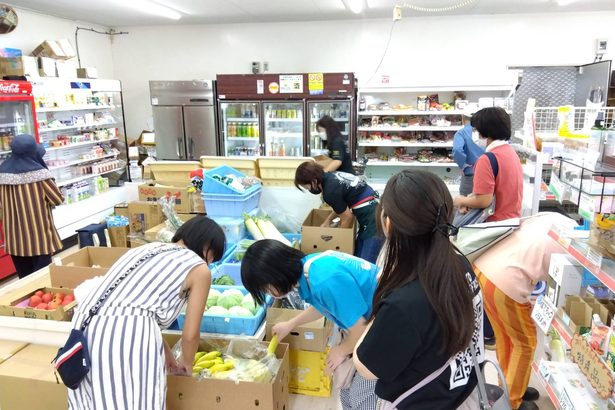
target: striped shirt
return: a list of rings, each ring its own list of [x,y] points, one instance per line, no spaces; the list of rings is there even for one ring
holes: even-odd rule
[[[50,207],[61,205],[63,201],[63,196],[53,179],[46,179],[41,181],[15,185],[0,185],[0,203],[2,207],[2,226],[5,238],[5,252],[10,255],[25,257],[43,255],[51,255],[62,249],[62,243],[55,227]]]

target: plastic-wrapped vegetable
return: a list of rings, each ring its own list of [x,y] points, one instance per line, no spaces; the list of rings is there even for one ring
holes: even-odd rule
[[[234,286],[235,282],[230,276],[226,275],[223,275],[219,277],[214,279],[213,282],[214,285],[229,286]]]

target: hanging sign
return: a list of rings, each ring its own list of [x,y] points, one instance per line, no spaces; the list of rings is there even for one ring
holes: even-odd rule
[[[257,80],[257,94],[264,94],[264,80]]]
[[[308,76],[308,87],[310,95],[322,95],[324,92],[324,78],[323,73],[309,73]]]
[[[553,305],[550,300],[543,295],[540,295],[537,299],[531,314],[532,319],[536,322],[537,326],[546,334],[549,330],[554,317],[556,312],[556,308]]]
[[[279,91],[279,87],[278,83],[274,82],[270,83],[269,82],[268,89],[271,94],[277,94]]]
[[[284,93],[288,94],[293,93],[303,93],[303,75],[299,74],[300,75],[280,75],[279,77],[280,89],[280,93]]]
[[[572,346],[571,353],[572,361],[578,365],[581,371],[587,378],[590,383],[600,397],[605,400],[611,397],[613,391],[614,377],[611,371],[603,361],[598,353],[592,349],[585,339],[578,334],[575,334],[572,341]]]

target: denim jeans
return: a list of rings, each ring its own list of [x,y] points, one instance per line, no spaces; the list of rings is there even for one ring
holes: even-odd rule
[[[376,263],[379,254],[384,242],[384,238],[377,236],[373,236],[365,239],[357,238],[355,246],[355,256],[359,257],[372,263]]]

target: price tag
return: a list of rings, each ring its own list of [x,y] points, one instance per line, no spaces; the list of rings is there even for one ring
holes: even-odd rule
[[[550,300],[543,295],[540,295],[537,299],[532,312],[531,316],[537,325],[543,332],[543,333],[547,334],[549,330],[554,317],[556,312],[556,308],[552,304]]]
[[[575,334],[572,341],[571,354],[572,361],[578,365],[580,370],[584,374],[591,385],[596,391],[599,397],[605,400],[612,396],[614,379],[613,373],[609,367],[605,364],[600,355],[591,348],[586,340],[582,336]]]
[[[560,397],[559,398],[560,409],[563,410],[574,410],[574,407],[567,392],[565,388],[564,388],[561,393]]]
[[[538,369],[540,374],[545,380],[547,382],[549,381],[550,377],[551,376],[549,367],[543,359],[541,359],[539,363]]]
[[[558,233],[558,243],[566,249],[570,246],[571,242],[571,239],[560,235]]]
[[[592,249],[589,249],[586,257],[589,262],[599,268],[601,267],[603,258],[601,254],[597,252]]]

